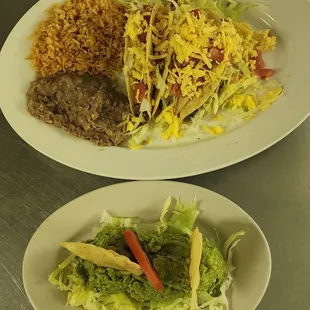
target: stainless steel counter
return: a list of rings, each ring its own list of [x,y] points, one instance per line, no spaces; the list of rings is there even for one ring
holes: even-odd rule
[[[306,122],[284,140],[256,157],[231,167],[216,172],[180,180],[211,189],[229,198],[245,209],[257,222],[265,233],[271,247],[273,262],[272,278],[267,292],[258,310],[293,310],[310,308],[310,174],[310,118]],[[0,114],[0,137],[1,141],[0,152],[0,310],[32,309],[24,292],[21,274],[24,251],[32,235],[45,218],[58,208],[73,199],[89,191],[121,181],[91,175],[68,168],[47,158],[30,147],[19,138]],[[0,45],[1,47],[10,30],[35,0],[10,0],[0,2]]]

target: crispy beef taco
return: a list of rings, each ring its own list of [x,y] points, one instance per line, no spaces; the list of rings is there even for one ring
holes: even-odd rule
[[[174,21],[170,38],[170,44],[172,53],[167,75],[166,82],[167,87],[163,97],[174,103],[174,112],[182,122],[187,117],[197,110],[209,99],[219,86],[221,79],[217,78],[222,74],[224,67],[221,63],[224,59],[224,53],[219,49],[212,48],[212,42],[210,41],[209,45],[202,41],[202,32],[206,33],[204,39],[208,37],[208,33],[214,32],[217,28],[216,24],[222,22],[211,13],[205,12],[201,14],[200,10],[184,5],[179,7],[179,12],[174,14]]]
[[[173,33],[172,27],[174,20],[174,15],[171,9],[171,4],[169,3],[165,5],[163,4],[158,5],[156,9],[154,24],[152,26],[152,42],[153,48],[152,53],[150,56],[150,60],[153,66],[155,66],[155,75],[153,78],[155,88],[154,99],[153,104],[152,115],[155,116],[159,106],[161,100],[167,88],[166,84],[166,80],[168,75],[170,62],[171,64],[172,49],[169,44],[169,41]]]
[[[137,116],[146,111],[151,117],[153,85],[151,78],[154,69],[150,62],[150,55],[152,52],[152,36],[151,25],[153,24],[157,5],[150,3],[150,5],[144,6],[143,9],[126,14],[128,19],[125,30],[125,43],[124,66],[124,73],[126,81],[127,90],[132,113]]]

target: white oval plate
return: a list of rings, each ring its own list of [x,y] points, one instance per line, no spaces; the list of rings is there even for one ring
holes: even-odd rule
[[[138,216],[146,221],[158,219],[164,202],[168,196],[179,197],[184,202],[191,201],[196,194],[201,212],[198,219],[202,231],[216,229],[223,240],[227,239],[231,234],[241,229],[250,229],[235,249],[234,263],[237,268],[234,274],[234,281],[231,291],[231,298],[232,310],[254,310],[262,299],[269,282],[271,270],[271,257],[268,244],[261,230],[251,217],[235,204],[229,200],[207,189],[184,183],[158,181],[156,182],[132,182],[115,185],[96,190],[78,198],[67,204],[47,218],[32,237],[25,253],[23,267],[23,277],[25,289],[32,304],[36,310],[66,310],[66,294],[60,291],[48,282],[47,277],[63,259],[68,255],[66,251],[60,248],[59,243],[65,241],[81,241],[89,238],[93,228],[97,227],[103,210],[107,209],[112,215],[129,217]]]
[[[222,136],[211,139],[198,139],[198,137],[176,141],[169,141],[153,144],[150,148],[135,151],[124,148],[116,147],[102,149],[89,142],[73,137],[62,131],[35,119],[27,113],[25,94],[31,81],[35,78],[35,74],[25,59],[29,52],[30,45],[27,39],[32,32],[34,27],[44,16],[44,10],[50,6],[56,0],[41,0],[26,13],[13,30],[2,49],[0,61],[0,79],[1,83],[0,102],[3,113],[10,124],[20,137],[37,150],[57,161],[74,168],[94,174],[125,179],[166,179],[194,175],[215,170],[244,160],[266,149],[287,135],[303,121],[309,115],[310,107],[308,96],[309,75],[308,64],[310,49],[310,44],[306,44],[310,31],[310,23],[308,17],[310,13],[310,2],[305,0],[287,1],[276,0],[268,1],[269,10],[268,14],[260,13],[248,16],[249,20],[254,26],[263,27],[268,24],[278,36],[278,43],[276,51],[267,59],[270,66],[279,70],[278,77],[284,84],[286,96],[280,100],[268,110],[247,124]]]

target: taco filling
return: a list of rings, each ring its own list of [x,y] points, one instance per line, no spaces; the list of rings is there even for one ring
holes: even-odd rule
[[[67,303],[72,306],[82,306],[86,309],[171,309],[208,309],[209,304],[230,307],[225,294],[231,282],[232,274],[231,250],[236,243],[236,238],[244,234],[243,230],[231,238],[221,251],[195,227],[195,222],[199,213],[195,201],[185,205],[169,197],[165,204],[159,221],[151,224],[141,224],[138,218],[114,218],[104,211],[101,228],[94,238],[85,242],[64,242],[60,245],[73,253],[49,276],[49,281],[63,291],[68,292]]]

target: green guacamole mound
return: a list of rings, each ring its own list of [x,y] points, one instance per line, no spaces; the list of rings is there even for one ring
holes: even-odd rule
[[[189,278],[190,252],[190,243],[189,236],[178,231],[174,231],[168,228],[166,231],[160,234],[152,232],[136,232],[143,248],[164,285],[163,292],[157,292],[150,284],[145,275],[135,276],[129,273],[109,268],[101,268],[90,262],[79,258],[75,259],[79,273],[83,278],[85,286],[98,293],[102,296],[107,296],[119,293],[125,293],[133,299],[141,303],[152,302],[171,302],[179,298],[183,298],[190,297],[191,293]],[[201,281],[199,289],[202,292],[207,292],[213,296],[219,295],[219,288],[227,275],[227,266],[219,250],[208,241],[204,241],[203,248],[202,261],[200,267]],[[94,245],[113,250],[120,254],[125,255],[135,262],[135,260],[123,237],[123,233],[124,227],[106,226],[100,231],[92,242]]]

